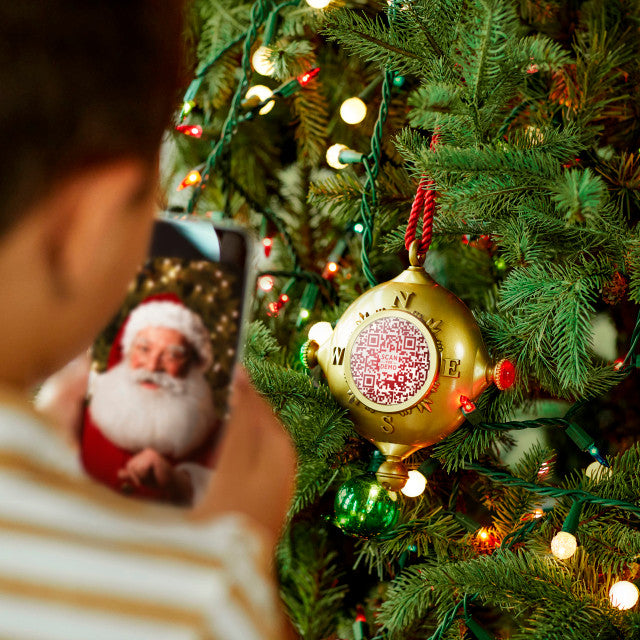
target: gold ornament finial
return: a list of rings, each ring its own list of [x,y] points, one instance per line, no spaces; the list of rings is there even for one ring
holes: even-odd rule
[[[412,267],[423,267],[424,261],[427,254],[418,254],[418,248],[419,244],[417,240],[414,239],[411,243],[409,247],[409,262]]]
[[[388,456],[386,460],[378,469],[376,473],[376,477],[382,486],[391,491],[399,491],[404,487],[409,477],[407,469],[398,456]]]

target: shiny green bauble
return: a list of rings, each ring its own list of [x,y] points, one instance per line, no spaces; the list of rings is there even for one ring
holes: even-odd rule
[[[396,494],[385,489],[377,480],[374,474],[370,473],[353,478],[343,484],[337,492],[334,505],[335,511],[335,524],[344,532],[350,535],[366,538],[372,538],[392,529],[397,522],[399,514]]]

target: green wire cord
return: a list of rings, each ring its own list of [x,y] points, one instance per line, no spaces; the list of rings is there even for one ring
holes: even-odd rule
[[[382,148],[382,137],[384,125],[387,119],[395,71],[386,68],[383,79],[380,106],[371,139],[370,152],[362,160],[366,173],[366,178],[361,198],[359,215],[364,227],[362,238],[362,245],[361,256],[363,272],[367,280],[372,287],[378,284],[372,271],[369,256],[373,243],[375,207],[377,203],[375,182],[379,173]],[[396,0],[393,1],[389,9],[389,23],[392,24],[396,11]]]
[[[568,498],[605,507],[621,509],[640,517],[640,506],[623,501],[601,497],[578,489],[563,489],[555,487],[539,485],[525,481],[501,470],[488,468],[474,463],[465,463],[464,470],[473,471],[503,485],[522,488],[538,495],[554,498]]]
[[[209,180],[212,171],[221,157],[226,151],[239,123],[246,118],[240,118],[239,113],[242,101],[247,90],[252,71],[250,59],[251,49],[257,38],[259,30],[264,23],[268,23],[268,31],[273,32],[276,16],[284,7],[298,5],[301,0],[287,0],[275,6],[270,12],[266,14],[267,0],[256,0],[251,10],[249,28],[239,36],[227,47],[217,54],[200,69],[185,98],[193,98],[202,81],[204,75],[223,54],[244,38],[242,58],[242,76],[233,95],[230,107],[218,140],[214,143],[206,161],[200,184],[196,187],[188,204],[187,211],[190,215],[194,212],[198,201]]]
[[[381,96],[381,102],[371,139],[371,149],[369,154],[361,159],[367,175],[361,198],[359,214],[364,227],[362,238],[362,248],[361,255],[363,272],[371,287],[376,285],[377,281],[372,271],[369,256],[373,243],[374,221],[374,209],[377,203],[375,182],[379,173],[382,148],[382,136],[384,124],[388,115],[392,84],[395,72],[387,70],[384,75]]]
[[[243,97],[246,92],[251,74],[250,55],[252,47],[257,38],[259,28],[265,22],[265,0],[256,0],[251,10],[250,17],[250,26],[247,30],[244,40],[242,59],[242,75],[232,99],[230,108],[223,126],[219,140],[215,143],[206,161],[200,184],[196,187],[188,205],[187,212],[192,214],[202,193],[205,188],[214,166],[226,149],[234,133],[238,123],[238,115]]]

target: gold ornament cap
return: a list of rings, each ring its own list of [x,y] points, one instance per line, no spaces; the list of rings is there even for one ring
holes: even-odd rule
[[[382,486],[391,491],[398,491],[404,487],[409,478],[407,469],[400,459],[389,456],[386,461],[381,464],[376,473],[376,477]]]

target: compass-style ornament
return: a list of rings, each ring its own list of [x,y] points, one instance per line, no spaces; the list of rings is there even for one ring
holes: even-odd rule
[[[350,305],[330,335],[321,341],[309,340],[302,355],[310,368],[320,363],[332,392],[339,402],[348,409],[358,432],[377,446],[386,459],[378,471],[378,480],[392,491],[403,487],[409,475],[402,461],[418,449],[434,444],[455,430],[466,419],[460,406],[478,397],[493,381],[501,390],[510,387],[515,379],[515,368],[506,360],[492,362],[484,345],[478,325],[467,306],[449,291],[436,283],[418,263],[417,255],[412,251],[410,267],[392,280],[370,289]]]

